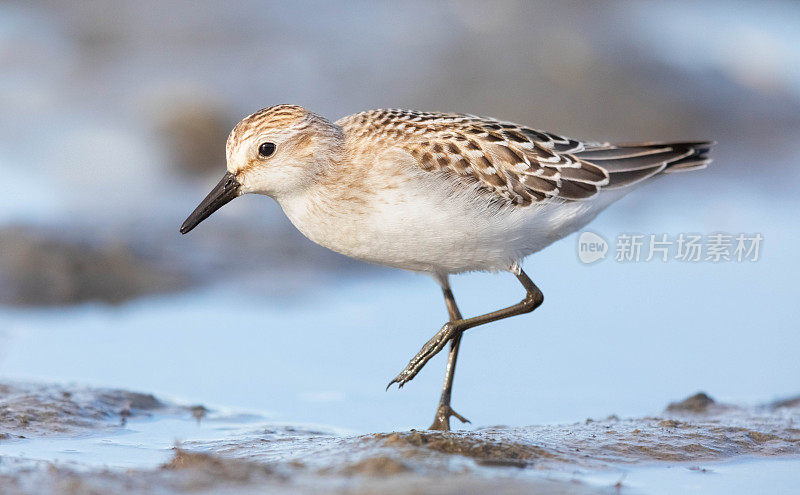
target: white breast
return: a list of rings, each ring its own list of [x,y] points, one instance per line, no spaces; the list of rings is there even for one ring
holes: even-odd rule
[[[311,240],[332,250],[360,260],[403,269],[439,273],[455,273],[477,270],[506,270],[526,256],[541,249],[587,224],[598,213],[621,195],[615,191],[606,192],[587,202],[556,202],[500,209],[487,207],[486,198],[472,187],[457,184],[436,173],[414,171],[397,187],[381,189],[365,197],[365,203],[341,202],[327,195],[323,189],[280,201],[285,212],[296,227]]]

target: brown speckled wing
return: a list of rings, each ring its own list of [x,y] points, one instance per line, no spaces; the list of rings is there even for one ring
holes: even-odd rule
[[[477,183],[496,199],[502,198],[510,203],[523,206],[552,199],[578,201],[590,199],[602,188],[624,187],[652,176],[672,166],[685,170],[705,166],[710,143],[678,143],[666,144],[652,143],[617,145],[584,142],[494,119],[469,115],[422,112],[394,109],[369,111],[347,117],[339,122],[348,133],[379,140],[403,149],[414,157],[422,170],[429,171],[445,171]]]

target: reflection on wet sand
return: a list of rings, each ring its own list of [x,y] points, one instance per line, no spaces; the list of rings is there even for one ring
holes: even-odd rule
[[[707,471],[713,463],[745,456],[750,459],[800,454],[800,412],[794,399],[751,408],[719,404],[705,394],[694,395],[653,417],[593,420],[575,424],[516,427],[497,426],[462,432],[409,431],[352,436],[329,430],[287,425],[257,426],[259,418],[227,416],[201,406],[181,407],[146,394],[114,390],[22,384],[0,385],[0,451],[3,461],[0,479],[6,494],[31,494],[46,491],[73,493],[116,492],[123,489],[139,492],[186,493],[201,490],[210,493],[245,493],[266,488],[280,493],[319,491],[413,493],[422,488],[431,493],[480,493],[485,489],[500,493],[602,493],[611,487],[595,480],[614,474],[636,473],[639,465],[649,468],[681,466],[691,470]],[[161,431],[161,439],[124,446],[124,430],[159,430],[158,425],[178,418],[184,427],[198,417],[194,412],[200,408],[209,416],[201,421],[219,425],[206,439],[184,441],[168,451],[158,445],[177,430]],[[38,438],[53,437],[72,438],[70,463],[59,462],[58,458],[11,453],[33,451]],[[145,458],[140,467],[130,470],[107,470],[105,462],[92,459],[93,450],[126,447],[126,455]],[[120,418],[130,418],[128,425],[120,424]]]

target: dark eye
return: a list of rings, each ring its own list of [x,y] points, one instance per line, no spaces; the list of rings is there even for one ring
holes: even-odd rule
[[[263,142],[259,147],[259,154],[263,157],[269,157],[275,152],[276,146],[273,142]]]

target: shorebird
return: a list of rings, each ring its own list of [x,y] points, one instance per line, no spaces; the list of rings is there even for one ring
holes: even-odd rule
[[[450,343],[444,384],[431,429],[449,430],[451,417],[468,422],[450,406],[456,362],[464,330],[534,310],[543,303],[543,293],[520,267],[523,259],[586,225],[601,211],[641,183],[659,175],[705,168],[712,142],[653,142],[622,144],[582,141],[504,121],[471,115],[390,109],[361,112],[332,122],[297,105],[278,105],[262,109],[239,122],[230,133],[226,144],[227,173],[179,228],[184,235],[229,201],[248,192],[275,198],[292,223],[309,239],[336,252],[367,262],[430,274],[441,286],[449,319],[389,384],[401,387],[415,377],[430,359]],[[527,292],[523,299],[507,308],[463,319],[450,288],[449,275],[470,271],[505,271],[514,274]]]

